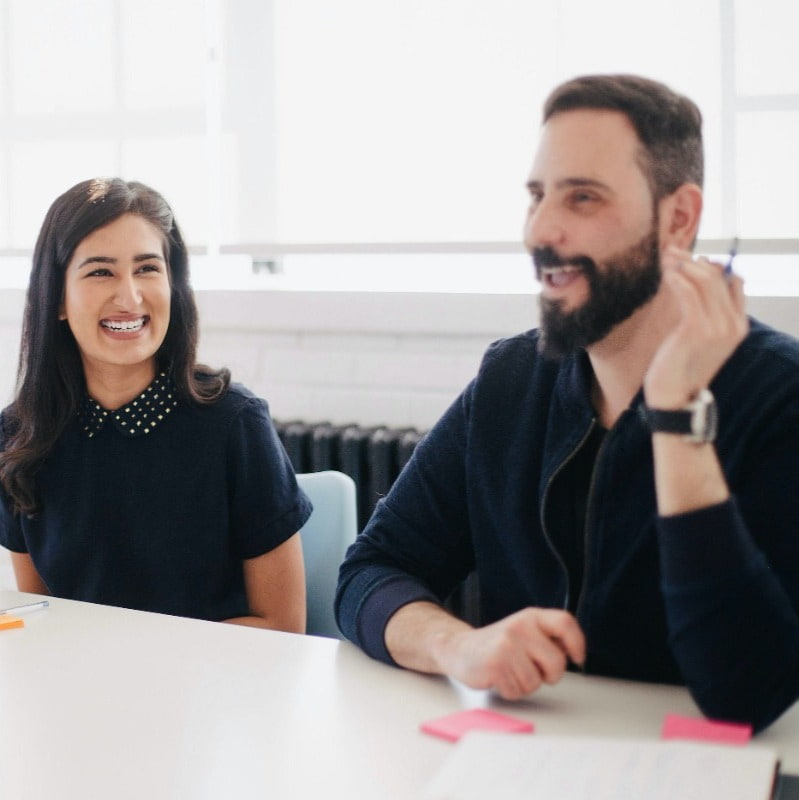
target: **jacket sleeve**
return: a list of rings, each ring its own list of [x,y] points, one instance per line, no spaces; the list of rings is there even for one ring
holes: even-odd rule
[[[337,621],[344,635],[373,657],[394,664],[384,644],[384,630],[389,618],[401,607],[418,599],[441,603],[474,566],[468,518],[465,475],[465,459],[470,397],[473,387],[471,383],[420,443],[388,494],[378,505],[366,527],[349,549],[340,570],[336,601]]]
[[[730,482],[734,496],[727,502],[690,513],[658,519],[664,597],[672,650],[695,701],[708,717],[748,722],[757,730],[767,727],[799,697],[799,398],[760,419],[744,460],[744,471]]]

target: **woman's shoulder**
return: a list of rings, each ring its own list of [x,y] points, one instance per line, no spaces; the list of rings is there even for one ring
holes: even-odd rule
[[[234,419],[242,414],[251,413],[261,416],[268,415],[268,406],[267,402],[241,383],[231,381],[223,393],[212,402],[203,404],[196,407],[197,411],[205,416],[215,416],[219,418]]]

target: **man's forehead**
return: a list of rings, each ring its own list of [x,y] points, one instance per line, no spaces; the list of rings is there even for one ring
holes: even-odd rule
[[[555,113],[543,126],[529,181],[550,183],[570,180],[591,180],[603,183],[612,183],[611,179],[632,171],[641,173],[640,164],[641,146],[634,128],[626,116],[620,112],[594,109],[580,109]]]

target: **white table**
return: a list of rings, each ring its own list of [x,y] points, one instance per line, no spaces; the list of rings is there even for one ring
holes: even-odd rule
[[[379,799],[415,797],[450,752],[452,745],[418,732],[421,721],[467,707],[491,705],[535,722],[536,731],[658,738],[664,712],[697,713],[685,689],[569,675],[556,687],[545,687],[526,702],[507,704],[444,679],[401,671],[372,661],[348,643],[52,599],[49,609],[26,614],[24,629],[0,631],[0,797],[10,800],[141,800],[345,797]],[[784,771],[799,772],[799,707],[795,707],[757,740],[781,753]],[[32,602],[35,596],[0,591],[0,607]]]

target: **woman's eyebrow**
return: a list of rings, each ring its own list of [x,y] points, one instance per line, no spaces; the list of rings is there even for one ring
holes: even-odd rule
[[[77,268],[80,269],[87,265],[96,263],[109,264],[113,264],[117,263],[117,259],[109,256],[89,256],[77,265]],[[134,256],[133,261],[137,263],[150,260],[158,260],[165,263],[165,257],[158,253],[145,253]]]
[[[90,264],[97,263],[103,263],[114,264],[117,260],[114,258],[106,256],[89,256],[77,265],[77,268],[80,269]]]

